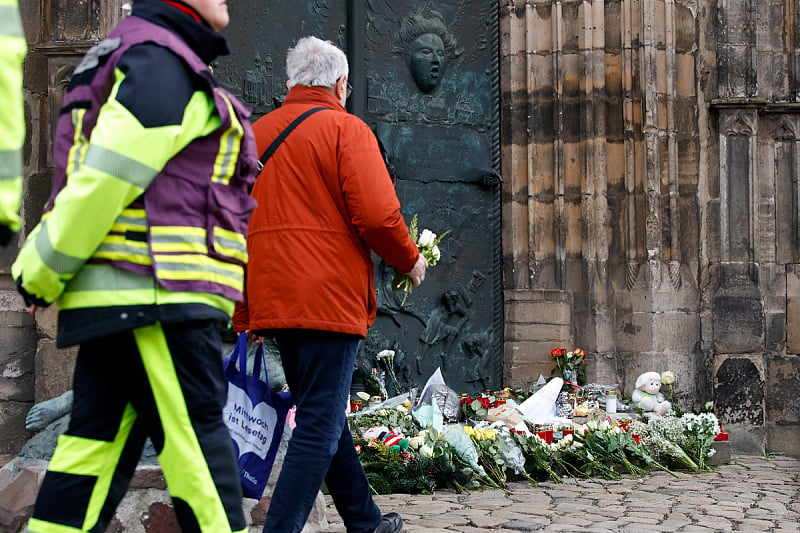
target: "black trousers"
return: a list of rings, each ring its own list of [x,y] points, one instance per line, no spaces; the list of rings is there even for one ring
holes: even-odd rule
[[[212,533],[246,531],[246,524],[242,508],[242,493],[231,439],[222,417],[228,386],[223,371],[219,333],[211,320],[165,325],[157,324],[84,343],[79,349],[74,376],[74,399],[69,427],[60,437],[41,487],[32,518],[28,526],[30,532],[51,533],[71,531],[104,532],[129,484],[147,437],[151,439],[158,456],[183,533],[199,532]]]

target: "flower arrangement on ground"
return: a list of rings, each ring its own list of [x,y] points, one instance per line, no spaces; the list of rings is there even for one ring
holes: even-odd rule
[[[527,481],[533,484],[548,481],[559,483],[566,477],[613,480],[625,475],[642,476],[653,470],[671,472],[670,465],[676,465],[694,471],[709,469],[707,459],[713,451],[712,443],[719,430],[718,421],[712,413],[669,416],[642,421],[612,422],[605,417],[591,418],[584,424],[573,423],[569,430],[547,431],[528,422],[512,426],[503,421],[486,420],[493,407],[514,408],[516,398],[526,398],[526,391],[510,390],[463,395],[461,405],[467,421],[422,427],[413,414],[410,400],[392,407],[351,414],[348,419],[363,464],[374,490],[379,493],[429,493],[435,490],[450,489],[458,492],[483,487],[493,487],[509,491],[509,481]],[[542,437],[545,433],[558,435],[548,443]]]
[[[718,419],[713,413],[708,412],[699,414],[691,413],[685,413],[680,418],[683,431],[682,438],[680,443],[689,456],[693,458],[700,469],[709,470],[707,460],[716,452],[713,448],[713,442],[716,436],[720,433],[721,429]]]
[[[487,416],[489,409],[505,404],[508,399],[512,399],[512,389],[506,388],[501,391],[494,392],[488,391],[478,394],[466,394],[461,396],[461,404],[467,420],[482,420]]]
[[[444,238],[452,231],[448,230],[438,236],[429,229],[424,229],[420,234],[418,228],[418,218],[416,214],[412,217],[409,229],[409,233],[412,239],[417,245],[420,252],[428,262],[428,266],[435,266],[441,258],[441,253],[438,246]],[[408,275],[397,273],[392,282],[392,289],[396,292],[403,291],[403,298],[400,305],[404,305],[407,297],[412,291],[413,287],[411,279]]]
[[[652,418],[647,421],[636,421],[631,424],[631,431],[641,435],[643,444],[653,449],[657,455],[663,456],[694,471],[709,470],[708,459],[714,454],[713,443],[715,437],[721,430],[717,417],[713,413],[708,412],[700,414],[686,413],[680,416],[670,415],[658,418]]]
[[[586,384],[586,363],[585,359],[586,355],[582,349],[576,348],[570,351],[563,348],[556,348],[551,351],[551,355],[554,359],[557,365],[557,369],[561,374],[561,376],[567,383],[580,386]],[[555,373],[556,369],[552,371]]]
[[[527,475],[539,481],[545,481],[549,479],[557,483],[562,483],[563,479],[553,468],[554,461],[553,454],[553,450],[549,444],[537,434],[533,434],[529,432],[512,429],[510,433],[512,437],[522,452],[525,459],[525,467]]]

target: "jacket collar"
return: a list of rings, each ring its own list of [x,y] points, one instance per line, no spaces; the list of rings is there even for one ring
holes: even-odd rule
[[[284,105],[293,103],[306,104],[312,104],[320,106],[324,106],[336,110],[344,110],[339,101],[326,89],[328,88],[302,85],[295,85],[290,90],[284,101]]]
[[[225,38],[214,30],[204,22],[200,23],[192,16],[184,12],[179,8],[159,0],[136,0],[133,4],[132,14],[165,28],[175,33],[191,47],[205,63],[209,63],[221,55],[226,55],[230,53]],[[193,12],[195,11],[180,0],[171,0],[171,2],[183,5],[187,9]],[[201,19],[197,14],[197,19]]]

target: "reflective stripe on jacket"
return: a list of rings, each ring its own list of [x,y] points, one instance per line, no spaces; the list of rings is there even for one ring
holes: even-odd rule
[[[205,304],[231,314],[234,301],[242,299],[247,226],[254,203],[247,192],[254,179],[257,161],[248,111],[229,93],[216,85],[205,63],[180,37],[163,27],[135,16],[135,10],[100,43],[92,48],[75,71],[58,122],[55,143],[55,171],[53,191],[40,225],[32,232],[11,271],[16,280],[20,276],[27,292],[48,302],[58,300],[60,311],[80,308],[161,304]],[[125,52],[142,43],[163,46],[182,59],[194,73],[196,89],[182,113],[182,123],[149,129],[144,119],[133,116],[117,97],[127,74],[117,67]]]

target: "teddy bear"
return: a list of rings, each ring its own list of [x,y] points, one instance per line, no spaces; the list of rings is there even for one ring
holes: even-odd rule
[[[645,414],[653,413],[657,415],[663,415],[670,411],[672,407],[670,402],[665,400],[665,397],[660,392],[662,384],[659,372],[645,372],[638,377],[635,383],[635,389],[631,398],[634,406],[643,410]]]

